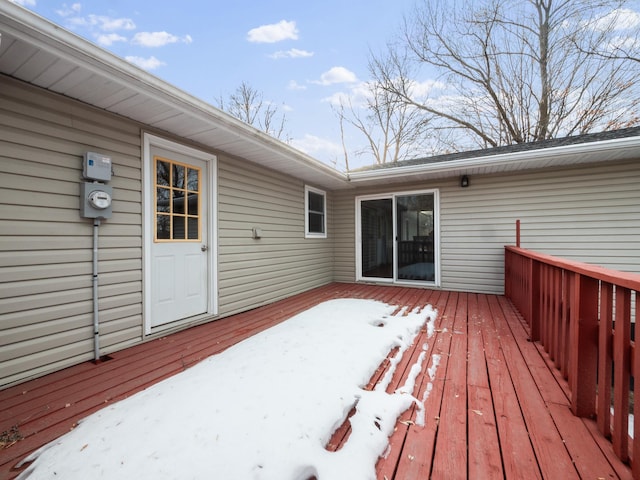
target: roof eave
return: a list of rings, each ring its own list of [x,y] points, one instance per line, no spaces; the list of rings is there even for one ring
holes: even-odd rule
[[[34,45],[43,50],[79,64],[96,74],[118,83],[122,83],[151,99],[172,106],[182,113],[195,116],[204,122],[213,123],[216,127],[277,154],[298,165],[309,169],[308,178],[314,178],[320,186],[336,188],[348,188],[347,175],[241,121],[119,57],[64,29],[23,7],[9,2],[0,2],[0,14],[6,16],[4,21],[6,33]]]
[[[420,175],[441,178],[455,176],[473,170],[476,174],[491,173],[499,168],[502,172],[540,168],[543,163],[545,167],[566,165],[571,157],[571,164],[581,164],[614,159],[636,158],[640,156],[640,136],[629,137],[593,142],[568,145],[485,156],[469,157],[457,160],[376,169],[353,172],[349,174],[350,181],[355,184],[377,183],[382,180],[389,181],[399,181]],[[599,154],[596,159],[593,154]]]

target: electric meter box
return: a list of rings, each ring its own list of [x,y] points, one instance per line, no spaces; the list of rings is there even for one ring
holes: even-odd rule
[[[83,175],[85,179],[107,182],[111,180],[112,172],[112,166],[111,157],[101,154],[93,152],[87,152],[84,154],[83,167]]]
[[[112,212],[112,195],[113,191],[111,186],[106,185],[99,183],[86,182],[80,184],[80,215],[85,218],[94,218],[106,219],[111,218]]]

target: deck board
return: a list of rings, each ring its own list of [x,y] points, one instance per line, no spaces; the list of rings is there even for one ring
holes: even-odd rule
[[[468,370],[467,374],[468,392],[468,422],[469,426],[468,437],[469,478],[480,479],[487,479],[502,478],[504,474],[497,432],[495,414],[491,392],[484,346],[482,320],[478,312],[478,295],[469,295],[468,346]]]
[[[431,474],[433,463],[433,454],[440,423],[441,407],[451,343],[451,333],[456,309],[450,305],[456,302],[457,295],[446,292],[442,292],[439,296],[432,298],[432,305],[437,308],[439,314],[435,325],[436,331],[430,342],[428,351],[440,356],[440,361],[433,380],[425,376],[416,396],[419,400],[425,398],[425,390],[430,389],[424,404],[424,426],[418,425],[410,425],[406,430],[406,437],[403,443],[395,438],[391,439],[391,449],[402,448],[402,457],[399,453],[397,457],[402,459],[397,466],[395,476],[388,476],[388,479],[429,478]],[[431,357],[428,367],[432,367],[433,357]],[[379,474],[379,478],[385,478]]]
[[[519,401],[525,422],[544,478],[561,478],[565,479],[578,478],[577,473],[561,437],[550,416],[539,414],[546,410],[546,405],[528,369],[518,345],[507,324],[497,297],[491,297],[490,302],[490,307],[496,323],[496,332],[501,340],[501,347],[511,374],[513,384],[519,399],[527,399]]]
[[[455,294],[457,303],[451,302],[447,307],[451,309],[455,308],[450,349],[446,372],[446,380],[442,397],[442,405],[439,421],[438,441],[435,448],[432,475],[437,478],[464,479],[467,475],[467,454],[466,450],[467,442],[467,405],[466,384],[467,363],[466,359],[467,347],[466,294]],[[453,359],[463,359],[463,361],[453,361]]]
[[[18,472],[13,466],[29,453],[71,429],[79,419],[117,400],[131,395],[294,315],[323,301],[334,298],[371,298],[411,310],[430,304],[439,311],[432,337],[423,329],[410,349],[405,352],[387,389],[390,393],[404,384],[409,371],[422,352],[426,350],[422,373],[417,377],[413,396],[425,402],[423,411],[415,404],[402,414],[391,437],[389,450],[377,463],[378,478],[382,480],[417,478],[452,479],[539,478],[632,479],[631,470],[614,456],[611,444],[601,436],[593,420],[574,417],[570,412],[566,381],[551,369],[552,363],[540,345],[530,342],[526,325],[508,300],[502,296],[399,287],[352,284],[332,284],[260,308],[193,328],[114,353],[111,360],[96,364],[88,362],[0,391],[0,432],[17,427],[24,438],[0,452],[0,478],[13,478]],[[332,436],[326,450],[338,450],[349,440],[350,428],[348,418]],[[389,359],[383,361],[365,388],[374,389],[389,367]],[[441,356],[433,378],[429,374],[435,355]],[[418,416],[423,413],[425,422],[420,424]]]
[[[432,379],[427,375],[423,375],[414,396],[419,399],[424,401],[424,426],[415,427],[409,423],[417,421],[415,408],[411,411],[411,415],[404,416],[395,434],[390,438],[390,449],[399,461],[397,465],[392,465],[385,459],[378,462],[378,478],[428,478],[431,472],[432,458],[439,421],[442,395],[442,387],[444,383],[444,373],[441,379]],[[439,367],[445,366],[441,372],[446,368],[446,362],[448,358],[450,342],[450,336],[442,332],[446,318],[445,309],[449,295],[445,292],[438,292],[430,298],[432,306],[438,305],[440,309],[436,324],[436,331],[434,335],[428,342],[428,350],[431,354],[426,365],[426,371],[433,366],[433,354],[441,354],[443,359]],[[429,393],[425,400],[425,393],[428,389]]]

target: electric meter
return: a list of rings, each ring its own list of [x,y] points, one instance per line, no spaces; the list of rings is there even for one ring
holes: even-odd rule
[[[95,190],[90,193],[88,197],[89,204],[94,208],[102,210],[108,208],[111,204],[111,195],[105,191],[99,190]]]
[[[111,186],[96,182],[85,182],[80,184],[80,213],[83,218],[97,218],[106,219],[111,218],[112,212],[112,200],[113,190]]]

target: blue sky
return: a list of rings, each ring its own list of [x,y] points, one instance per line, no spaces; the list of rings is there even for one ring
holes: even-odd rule
[[[331,99],[339,94],[351,92],[368,79],[367,63],[369,51],[379,52],[400,30],[403,16],[411,13],[415,0],[325,0],[321,2],[294,0],[184,0],[180,2],[159,0],[88,0],[76,3],[53,0],[12,0],[17,3],[122,57],[126,58],[164,80],[214,105],[220,97],[227,98],[243,82],[263,93],[265,101],[274,102],[286,117],[285,131],[291,137],[292,145],[327,163],[337,162],[337,168],[344,169],[339,124],[331,106]],[[372,163],[373,158],[351,158],[350,168]],[[359,148],[357,135],[353,134],[348,138],[350,150]]]

